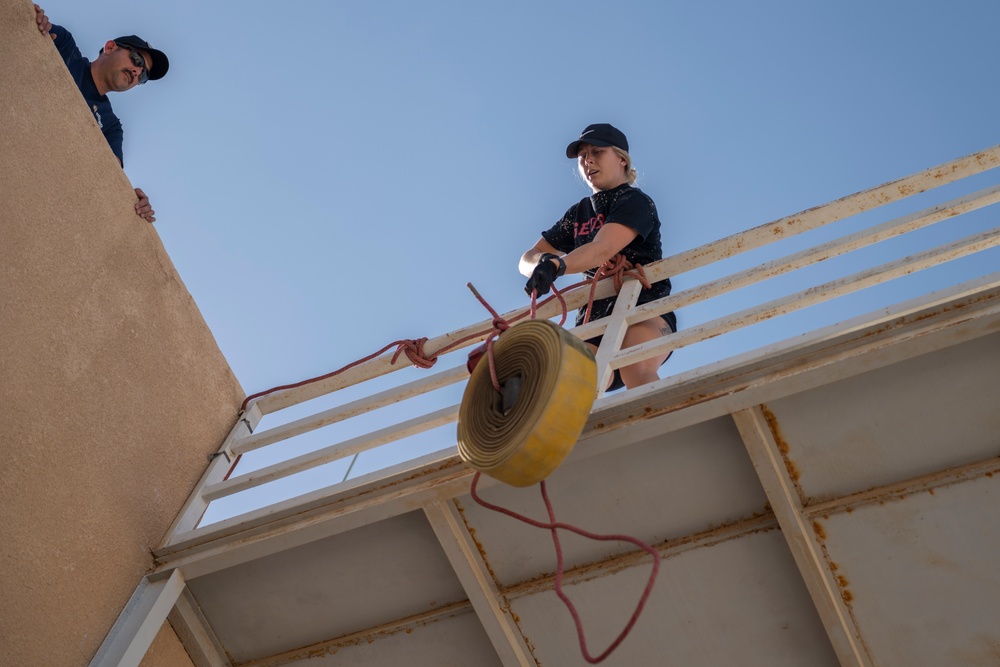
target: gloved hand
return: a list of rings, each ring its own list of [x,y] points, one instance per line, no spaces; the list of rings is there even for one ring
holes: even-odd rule
[[[540,297],[548,293],[552,285],[559,274],[559,268],[549,260],[556,258],[557,256],[550,253],[543,253],[527,282],[524,289],[526,293],[530,296],[534,290],[537,290],[537,296]]]

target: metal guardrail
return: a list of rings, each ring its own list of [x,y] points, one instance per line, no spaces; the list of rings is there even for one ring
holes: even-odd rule
[[[1000,245],[1000,226],[901,259],[876,266],[673,333],[656,340],[622,350],[620,344],[628,325],[673,310],[677,310],[943,221],[1000,202],[999,184],[801,251],[705,283],[638,307],[634,306],[641,285],[635,280],[625,281],[614,312],[610,317],[570,330],[582,339],[605,335],[597,356],[599,377],[606,379],[616,368],[712,338],[964,256]],[[225,480],[232,459],[245,453],[286,442],[291,438],[464,381],[468,375],[464,366],[430,373],[426,377],[266,430],[254,432],[262,417],[407,367],[405,363],[392,364],[390,352],[328,379],[265,396],[248,405],[220,450],[223,455],[213,461],[168,534],[166,545],[178,542],[201,521],[208,503],[456,421],[459,406],[450,406],[245,473]],[[681,274],[980,173],[1000,165],[1000,145],[918,173],[663,259],[645,268],[651,282]],[[453,342],[491,328],[491,321],[486,320],[427,341],[424,348],[429,356]],[[590,287],[584,286],[563,294],[569,310],[586,304]],[[554,317],[562,311],[556,301],[539,308],[538,317]],[[597,287],[596,299],[614,295],[610,281],[604,281]],[[486,334],[472,338],[448,353],[453,354],[486,338]],[[510,320],[528,310],[523,308],[503,315]]]

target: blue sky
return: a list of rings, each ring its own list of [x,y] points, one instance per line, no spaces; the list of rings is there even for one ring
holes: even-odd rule
[[[612,122],[628,134],[641,186],[659,205],[666,254],[673,254],[1000,143],[995,26],[1000,22],[1000,4],[993,1],[683,2],[454,2],[158,2],[71,2],[60,0],[42,4],[53,22],[70,28],[85,54],[94,56],[105,39],[136,32],[170,55],[168,77],[111,99],[125,127],[126,174],[152,198],[161,239],[247,393],[328,372],[400,338],[432,337],[487,317],[464,285],[470,280],[501,313],[526,303],[516,259],[570,205],[589,193],[562,151],[587,123]],[[994,270],[1000,256],[994,252],[941,268],[915,282],[871,292],[851,307],[869,311],[905,289],[925,289]],[[679,351],[660,376],[739,351],[737,344],[718,342],[699,353]],[[680,313],[682,327],[746,306],[738,299]],[[759,339],[792,336],[815,322],[807,317],[777,325]],[[996,225],[993,213],[960,231],[953,238]],[[674,290],[694,284],[694,277],[677,276]],[[918,197],[899,212],[923,206]]]

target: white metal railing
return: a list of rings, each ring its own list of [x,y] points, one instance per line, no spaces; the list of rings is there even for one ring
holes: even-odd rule
[[[675,310],[899,236],[1000,201],[1000,184],[984,189],[676,293],[654,302],[634,307],[640,286],[636,280],[625,281],[612,316],[570,330],[583,339],[605,334],[597,356],[599,375],[604,380],[614,369],[732,331],[995,246],[1000,245],[1000,226],[901,259],[876,266],[700,324],[631,348],[619,349],[628,324]],[[238,421],[172,527],[166,543],[174,544],[196,527],[210,502],[458,420],[457,404],[275,463],[257,470],[224,479],[233,459],[243,454],[287,442],[290,438],[464,381],[468,376],[464,366],[429,373],[426,377],[263,431],[253,432],[262,417],[409,366],[404,362],[392,365],[390,352],[325,380],[267,395],[252,402]],[[650,282],[675,277],[710,264],[1000,166],[1000,145],[989,149],[672,256],[644,268]],[[429,356],[460,339],[491,329],[490,319],[427,341],[424,350]],[[581,307],[587,302],[589,288],[585,286],[563,294],[569,310]],[[555,300],[539,308],[538,317],[555,317],[561,310]],[[611,281],[602,281],[594,298],[613,296]],[[486,338],[485,332],[455,348],[449,355]],[[503,315],[510,320],[524,313],[526,307]]]

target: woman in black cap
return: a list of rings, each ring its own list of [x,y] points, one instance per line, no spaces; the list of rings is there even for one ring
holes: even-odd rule
[[[620,252],[632,264],[646,265],[662,258],[660,224],[654,203],[650,197],[634,186],[637,171],[632,167],[626,136],[611,124],[591,124],[566,149],[567,158],[577,159],[580,173],[594,192],[574,205],[522,256],[519,266],[521,273],[529,277],[524,290],[530,295],[535,290],[538,297],[547,293],[555,279],[565,273],[584,273],[592,277],[600,266]],[[671,355],[667,353],[618,369],[608,391],[624,386],[632,388],[657,380],[659,366]],[[648,341],[677,330],[674,312],[630,325],[623,340],[623,349]],[[639,305],[670,294],[670,281],[666,279],[642,290],[638,299]],[[615,297],[594,301],[590,320],[607,317],[613,309]],[[577,316],[577,325],[582,324],[586,309],[582,308]],[[602,337],[598,337],[587,341],[595,350]]]

